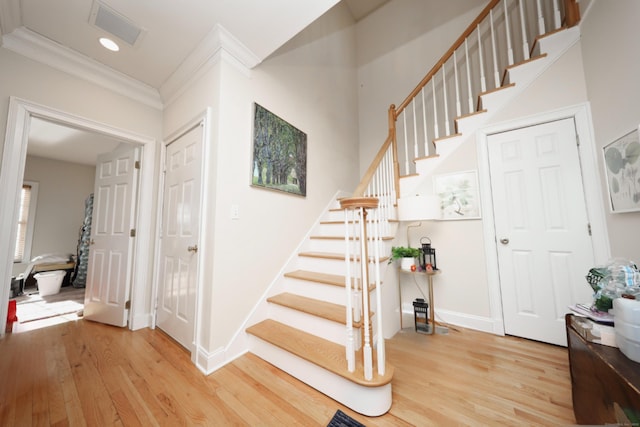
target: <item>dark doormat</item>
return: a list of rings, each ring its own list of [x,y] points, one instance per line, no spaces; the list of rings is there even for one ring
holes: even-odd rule
[[[365,427],[365,426],[352,418],[340,410],[337,411],[327,426],[328,427]]]

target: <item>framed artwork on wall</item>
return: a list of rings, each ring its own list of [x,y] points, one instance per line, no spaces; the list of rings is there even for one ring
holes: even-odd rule
[[[307,179],[306,171],[307,161],[307,134],[303,132],[284,120],[258,104],[254,103],[253,119],[253,146],[252,177],[251,186],[283,192],[306,197]]]
[[[459,172],[434,176],[434,192],[438,197],[440,205],[441,219],[448,220],[481,219],[477,171],[469,171]]]
[[[603,152],[607,183],[611,212],[616,213],[633,212],[640,211],[640,147],[639,132],[637,128],[603,147]]]

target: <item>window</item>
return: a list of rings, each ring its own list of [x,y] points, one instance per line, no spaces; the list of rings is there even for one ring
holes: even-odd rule
[[[20,195],[20,204],[14,254],[14,262],[28,262],[31,257],[31,245],[33,234],[38,188],[38,183],[25,181],[23,184]]]

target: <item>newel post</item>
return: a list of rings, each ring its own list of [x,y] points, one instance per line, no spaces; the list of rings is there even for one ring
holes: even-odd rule
[[[393,164],[394,184],[396,189],[399,189],[399,178],[400,180],[399,165],[397,143],[396,120],[396,108],[395,104],[391,104],[388,111],[389,139],[391,140],[393,157]]]
[[[345,212],[345,223],[346,229],[345,240],[346,245],[345,254],[346,269],[348,273],[345,277],[347,318],[346,317],[347,358],[348,370],[353,372],[355,351],[353,331],[352,300],[354,292],[358,296],[356,304],[361,306],[362,318],[363,347],[362,349],[365,380],[371,380],[373,376],[373,357],[372,328],[370,316],[370,302],[369,287],[370,279],[369,269],[370,259],[369,254],[370,244],[376,254],[371,260],[376,269],[379,262],[378,246],[379,242],[375,240],[379,235],[378,225],[379,221],[375,221],[379,204],[379,199],[374,197],[353,197],[340,200],[341,207]],[[382,370],[384,371],[384,351],[379,349],[377,364],[383,363]],[[380,309],[379,288],[377,294],[378,311]],[[368,210],[374,212],[374,218],[368,215]],[[353,253],[350,253],[350,245],[353,241]],[[349,267],[352,262],[355,266],[354,271]],[[353,311],[358,311],[358,307],[353,307]],[[351,289],[355,282],[356,290]],[[360,280],[354,280],[358,274]],[[383,355],[381,361],[380,354],[381,350]],[[377,333],[381,337],[381,330]],[[381,316],[381,311],[376,315]],[[367,235],[370,230],[371,236]],[[378,365],[378,370],[382,369]]]

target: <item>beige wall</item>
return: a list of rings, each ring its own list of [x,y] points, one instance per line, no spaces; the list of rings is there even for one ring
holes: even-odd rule
[[[39,157],[27,156],[24,178],[25,181],[34,181],[38,183],[38,192],[31,258],[44,254],[54,254],[76,253],[79,231],[84,219],[84,203],[87,196],[93,192],[95,173],[95,167],[48,159]],[[24,271],[27,264],[14,264],[14,275]]]
[[[637,128],[640,124],[640,105],[636,99],[640,91],[640,58],[638,54],[638,22],[640,22],[640,2],[633,0],[604,1],[600,0],[593,0],[589,12],[581,26],[582,32],[582,53],[584,64],[587,92],[592,111],[594,131],[599,153],[600,174],[603,178],[602,188],[603,198],[608,199],[601,148],[623,135]],[[640,212],[611,214],[607,204],[607,224],[609,231],[612,256],[626,258],[640,263],[640,240],[637,236],[640,229]],[[636,161],[636,169],[640,166]]]
[[[355,32],[352,19],[344,5],[338,5],[247,74],[223,58],[164,111],[165,134],[169,135],[209,106],[214,110],[213,134],[208,142],[212,153],[206,161],[212,173],[208,183],[210,202],[205,208],[207,217],[203,231],[207,238],[203,245],[202,259],[207,261],[204,276],[204,294],[201,343],[206,351],[213,352],[229,343],[234,334],[336,192],[355,188],[358,178],[358,145],[355,49]],[[255,101],[298,128],[307,133],[307,197],[300,197],[251,187],[252,137],[252,113]],[[231,204],[239,206],[240,218],[232,221],[230,214]]]

